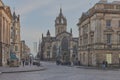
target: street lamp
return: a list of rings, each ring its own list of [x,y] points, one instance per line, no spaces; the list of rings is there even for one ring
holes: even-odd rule
[[[88,49],[88,66],[90,66],[89,61],[90,49],[89,47]]]

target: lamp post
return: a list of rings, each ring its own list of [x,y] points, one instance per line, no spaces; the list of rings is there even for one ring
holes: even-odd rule
[[[89,47],[88,49],[88,66],[90,66],[89,61],[90,49]]]

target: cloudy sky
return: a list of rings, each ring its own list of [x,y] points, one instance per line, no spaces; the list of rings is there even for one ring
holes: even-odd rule
[[[78,27],[76,25],[83,11],[84,12],[85,12],[96,3],[100,0],[3,0],[4,4],[10,6],[12,13],[15,9],[16,14],[20,14],[21,16],[21,39],[26,41],[26,43],[31,49],[32,54],[33,52],[33,44],[34,42],[38,42],[41,37],[42,32],[44,35],[45,36],[48,29],[49,29],[52,36],[54,36],[55,32],[54,22],[56,17],[58,16],[60,7],[62,7],[63,13],[67,20],[68,26],[67,24],[67,29],[69,32],[71,27],[73,30],[73,36],[77,37],[78,35]],[[108,0],[110,2],[114,0]],[[120,0],[116,0],[119,1],[120,1]]]

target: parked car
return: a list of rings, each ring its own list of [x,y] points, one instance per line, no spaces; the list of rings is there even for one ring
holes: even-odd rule
[[[33,61],[33,65],[41,66],[40,65],[40,61],[38,59],[34,59]]]

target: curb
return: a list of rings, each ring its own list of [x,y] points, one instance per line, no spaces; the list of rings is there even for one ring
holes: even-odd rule
[[[42,71],[46,70],[46,68],[41,69],[31,70],[26,70],[16,71],[12,71],[0,72],[0,74],[2,74],[5,73],[3,74],[8,73],[18,73],[29,72]]]
[[[113,69],[107,68],[105,69],[101,68],[89,67],[75,67],[78,68],[88,69],[99,70],[110,70],[115,71],[119,71],[119,69]]]

